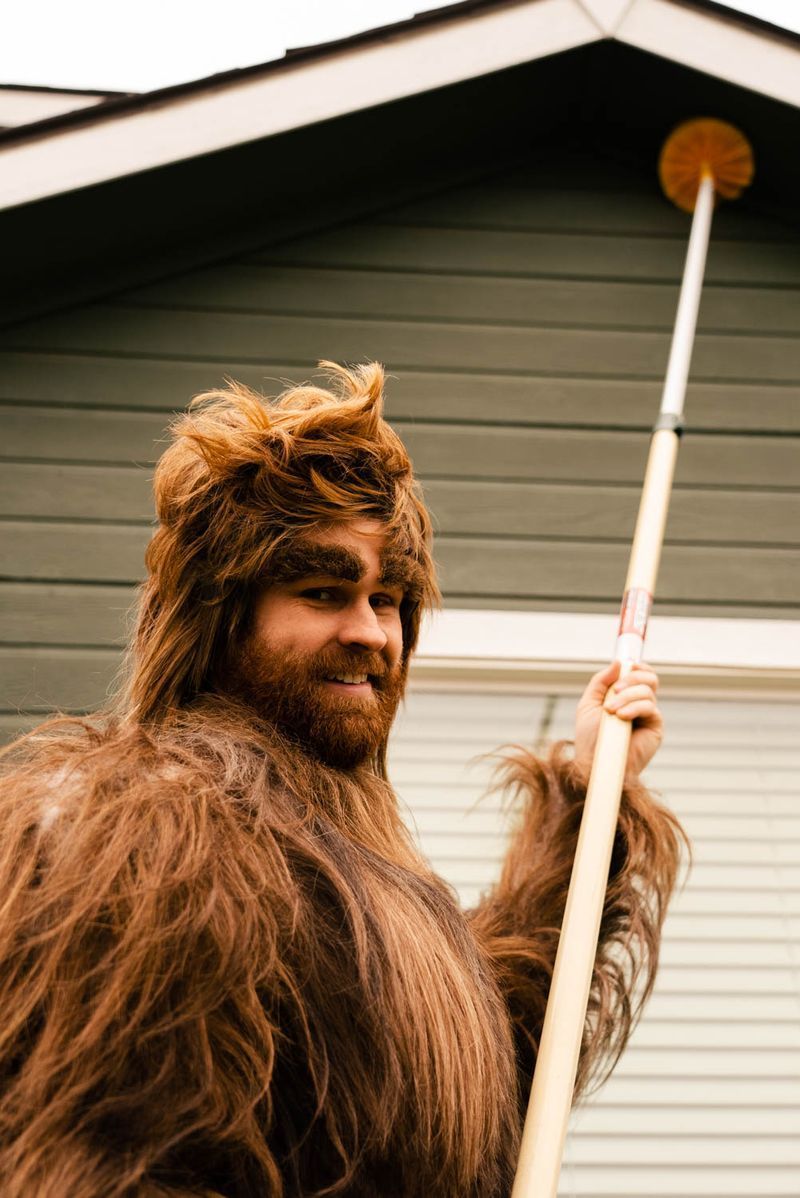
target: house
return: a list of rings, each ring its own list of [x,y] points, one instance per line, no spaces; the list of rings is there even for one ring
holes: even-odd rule
[[[695,837],[695,871],[671,918],[659,987],[640,1031],[606,1090],[576,1118],[561,1183],[564,1195],[786,1195],[800,1191],[798,978],[800,818],[797,802],[800,569],[800,415],[799,38],[705,0],[474,0],[258,67],[140,96],[119,96],[0,132],[0,221],[4,250],[0,376],[2,392],[2,726],[9,735],[54,706],[81,711],[101,703],[115,675],[152,519],[148,480],[172,412],[229,374],[270,393],[311,373],[318,358],[383,360],[391,374],[387,412],[410,448],[436,518],[446,612],[425,639],[394,750],[395,779],[435,863],[469,902],[492,877],[505,835],[496,803],[469,811],[486,778],[482,767],[465,773],[467,758],[502,741],[568,735],[572,700],[588,670],[609,654],[644,461],[664,371],[689,223],[658,189],[654,161],[670,128],[690,115],[717,115],[741,127],[755,147],[756,179],[745,197],[715,215],[679,464],[648,652],[664,674],[669,738],[652,776]]]

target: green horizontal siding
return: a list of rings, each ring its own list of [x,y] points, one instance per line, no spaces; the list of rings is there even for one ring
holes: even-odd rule
[[[466,287],[462,276],[450,274],[425,274],[391,270],[377,272],[328,268],[244,264],[210,269],[200,277],[182,278],[135,293],[136,305],[190,307],[214,311],[280,312],[306,314],[314,310],[368,318],[484,322],[529,325],[646,328],[670,330],[675,316],[674,283],[637,283],[539,277],[517,278],[475,275]],[[800,303],[788,303],[784,288],[709,285],[705,289],[698,330],[776,334],[800,331]]]
[[[103,701],[120,659],[153,520],[150,481],[171,417],[194,395],[231,375],[270,394],[311,374],[319,358],[384,360],[390,375],[386,411],[409,448],[433,510],[445,600],[458,605],[596,611],[617,607],[652,421],[657,410],[689,223],[658,195],[607,164],[576,179],[563,172],[523,172],[451,189],[382,214],[0,332],[0,735],[52,705],[78,710]],[[686,410],[690,429],[681,452],[659,587],[659,610],[678,614],[793,616],[800,610],[800,341],[800,241],[779,224],[731,205],[717,213]]]
[[[679,280],[685,257],[685,236],[636,237],[554,231],[533,232],[499,229],[484,224],[477,228],[432,227],[425,225],[387,225],[367,223],[287,243],[282,250],[272,248],[251,260],[309,265],[429,271],[457,271],[464,274],[550,275],[577,278]],[[709,284],[796,286],[800,283],[800,249],[779,240],[735,242],[715,240],[709,250],[707,272]]]
[[[167,316],[160,310],[108,306],[52,319],[47,326],[0,333],[0,349],[11,339],[14,349],[76,349],[98,353],[255,361],[282,358],[301,366],[312,366],[320,355],[353,361],[373,356],[399,369],[516,371],[612,375],[616,377],[660,377],[666,367],[670,335],[636,330],[512,326],[493,323],[488,312],[484,324],[343,318],[333,314],[304,316],[170,309]],[[795,337],[702,333],[697,336],[693,359],[695,377],[708,381],[727,380],[796,383],[800,377],[800,344]]]
[[[386,408],[391,419],[438,419],[485,423],[490,402],[492,422],[566,427],[580,425],[649,429],[660,398],[662,378],[633,379],[449,369],[434,372],[408,368],[390,378]],[[183,407],[190,396],[221,384],[226,374],[273,395],[287,383],[309,377],[316,364],[264,359],[259,363],[209,358],[202,361],[87,356],[81,353],[1,352],[0,400],[27,404],[169,412]],[[689,430],[800,432],[800,381],[788,384],[748,384],[735,379],[722,383],[690,381],[687,398]]]
[[[110,466],[53,462],[5,461],[0,470],[0,517],[9,518],[103,519],[107,521],[150,522],[153,517],[151,485],[152,471],[130,464]]]
[[[395,420],[394,424],[407,445],[422,478],[447,476],[520,480],[547,479],[640,482],[649,442],[648,433],[619,430],[495,425],[485,421],[480,425],[451,422]],[[161,414],[125,412],[98,412],[15,405],[0,409],[4,437],[0,457],[66,462],[155,462],[167,441],[166,422]],[[796,487],[798,482],[797,440],[786,436],[749,437],[739,434],[704,434],[688,438],[678,463],[678,483],[717,486]]]
[[[509,172],[504,178],[476,182],[402,205],[381,218],[381,223],[441,227],[507,229],[566,233],[621,234],[629,236],[685,237],[688,218],[655,189],[642,187],[642,180],[634,172],[626,176],[618,164],[605,171],[577,162],[571,171],[567,163],[562,163],[557,176],[545,165],[544,170]],[[724,205],[714,215],[715,241],[785,241],[785,232],[775,222],[763,219],[737,205]]]
[[[120,653],[110,649],[43,646],[37,648],[0,646],[0,676],[3,680],[4,704],[8,715],[16,711],[45,713],[54,708],[76,711],[90,709],[102,704],[106,699],[120,665]]]
[[[624,576],[629,541],[620,537],[612,541],[588,540],[572,534],[568,539],[537,537],[476,537],[472,531],[457,537],[440,533],[437,546],[445,591],[452,594],[513,595],[523,600],[527,594],[558,599],[563,595],[610,603],[618,596],[620,571]],[[66,582],[134,583],[141,577],[143,556],[151,530],[133,526],[56,523],[29,524],[21,521],[3,523],[4,547],[0,567],[6,577],[14,566],[21,579]],[[698,572],[702,575],[705,601],[791,605],[797,598],[798,547],[672,544],[664,557],[659,588],[661,600],[688,603],[696,598]],[[476,568],[476,556],[480,558],[480,574]]]
[[[429,473],[424,482],[425,496],[435,515],[438,533],[621,539],[633,525],[640,492],[639,480],[621,479],[613,484],[582,481],[507,482],[466,477],[438,478]],[[0,517],[5,519],[74,521],[148,525],[152,523],[151,467],[17,461],[4,463],[0,477]],[[688,486],[680,483],[672,493],[666,542],[785,544],[800,545],[800,491]],[[737,511],[735,524],[731,519],[731,509]]]
[[[124,644],[131,619],[137,588],[129,584],[80,583],[74,579],[63,582],[34,580],[0,583],[0,625],[3,629],[3,639],[7,646],[37,645],[84,646],[97,648],[120,647]]]

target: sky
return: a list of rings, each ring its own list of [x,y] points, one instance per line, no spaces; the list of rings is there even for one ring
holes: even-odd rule
[[[124,6],[111,0],[19,0],[4,17],[0,51],[0,83],[101,90],[142,92],[206,77],[214,73],[265,62],[283,55],[286,49],[323,42],[409,18],[414,13],[447,6],[448,0],[201,0],[139,0]],[[800,33],[800,0],[729,0],[729,6]]]

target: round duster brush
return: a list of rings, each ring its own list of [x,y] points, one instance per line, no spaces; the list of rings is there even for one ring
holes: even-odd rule
[[[752,149],[744,137],[732,124],[713,118],[699,118],[682,123],[670,134],[661,151],[658,169],[661,186],[667,197],[681,209],[690,213],[694,211],[701,180],[705,174],[712,178],[715,195],[728,200],[738,198],[752,180],[754,168]]]
[[[598,735],[520,1153],[512,1198],[555,1198],[573,1093],[631,733],[631,724],[604,710]],[[621,619],[614,657],[621,662],[621,678],[642,658],[645,634],[657,573],[682,422],[682,415],[715,196],[734,199],[753,178],[753,155],[744,136],[724,121],[706,118],[683,123],[669,136],[661,154],[659,172],[664,192],[681,208],[694,214],[660,412],[654,428],[623,598]]]

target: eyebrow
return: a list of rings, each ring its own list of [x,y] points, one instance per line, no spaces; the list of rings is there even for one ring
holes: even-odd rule
[[[289,582],[309,577],[328,576],[352,582],[359,582],[366,572],[366,565],[359,555],[341,546],[328,545],[312,542],[295,543],[279,552],[270,565],[269,573],[274,581]]]
[[[273,581],[286,583],[314,577],[331,577],[357,583],[368,570],[364,560],[354,551],[341,546],[305,541],[288,546],[277,554],[270,566],[269,573]],[[419,601],[424,590],[424,571],[418,562],[407,554],[396,549],[388,548],[381,553],[379,583],[385,587],[401,587],[406,598]]]
[[[398,586],[402,588],[406,597],[415,601],[421,598],[424,588],[424,571],[418,562],[407,554],[395,549],[388,548],[381,555],[381,563],[379,580],[384,586],[391,587]]]

